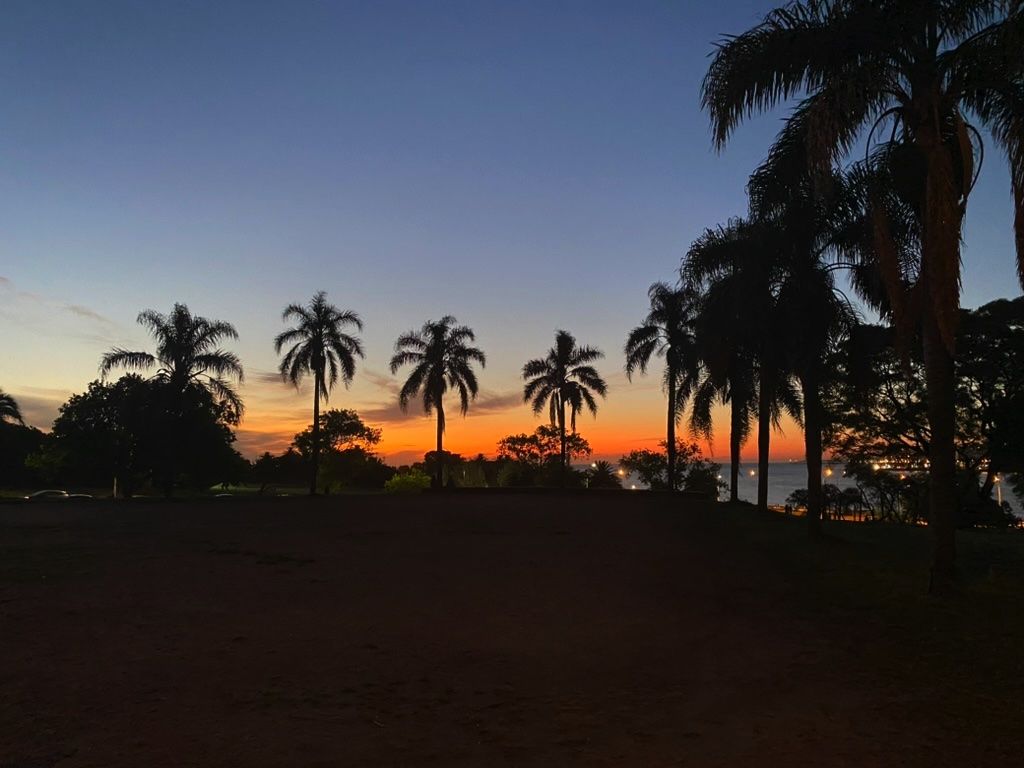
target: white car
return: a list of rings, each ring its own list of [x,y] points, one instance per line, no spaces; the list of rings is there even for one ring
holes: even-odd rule
[[[54,490],[40,490],[25,497],[25,501],[45,501],[66,500],[70,497],[66,491],[60,490]]]

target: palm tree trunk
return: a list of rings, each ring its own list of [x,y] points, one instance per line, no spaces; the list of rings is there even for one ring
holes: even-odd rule
[[[168,392],[170,412],[170,418],[169,429],[171,433],[170,448],[166,454],[167,462],[164,468],[164,494],[166,498],[172,498],[177,477],[178,453],[183,450],[184,386],[179,389],[177,384],[173,380]]]
[[[444,487],[443,475],[444,469],[443,441],[444,427],[444,413],[442,399],[438,396],[436,405],[437,411],[436,452],[436,459],[437,465],[435,483],[436,488],[440,489]]]
[[[318,370],[314,372],[314,400],[312,434],[312,463],[311,472],[310,495],[316,495],[318,484],[318,474],[320,458],[320,444],[319,407],[322,372]]]
[[[807,531],[813,537],[821,535],[821,528],[823,495],[822,490],[822,427],[821,406],[816,377],[806,374],[800,378],[804,405],[805,460],[807,469]]]
[[[676,472],[676,438],[675,434],[676,420],[676,374],[674,368],[670,366],[668,380],[668,405],[667,428],[667,478],[669,490],[673,491],[677,489]]]
[[[758,425],[758,467],[757,506],[759,510],[767,511],[768,505],[768,484],[771,426],[771,412],[772,392],[766,381],[768,377],[762,366],[761,380],[759,384]]]
[[[955,442],[954,361],[953,356],[941,337],[933,312],[929,305],[923,325],[923,343],[930,432],[929,455],[929,523],[933,532],[934,550],[929,591],[933,594],[942,594],[952,588],[955,562],[955,525],[958,503],[955,469]]]
[[[731,408],[730,441],[730,502],[738,502],[738,482],[740,463],[740,437],[742,429],[742,404],[734,389],[730,400]]]
[[[566,486],[567,478],[567,452],[565,422],[564,403],[560,397],[559,406],[559,421],[560,443],[560,456],[561,472],[560,483],[563,488]]]

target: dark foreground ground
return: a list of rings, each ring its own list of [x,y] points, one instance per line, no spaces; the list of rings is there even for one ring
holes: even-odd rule
[[[811,546],[797,521],[709,504],[670,505],[666,498],[625,492],[615,497],[502,496],[332,497],[327,499],[0,508],[0,767],[145,766],[757,766],[1016,766],[1024,754],[1024,537],[1012,534],[970,534],[963,539],[967,577],[962,595],[942,602],[922,597],[927,543],[923,531],[834,525],[830,539]]]

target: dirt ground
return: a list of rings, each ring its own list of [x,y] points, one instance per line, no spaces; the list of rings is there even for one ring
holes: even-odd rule
[[[359,496],[318,499],[0,507],[0,768],[112,766],[781,766],[998,765],[1019,747],[1019,736],[982,750],[940,717],[921,715],[928,696],[893,685],[860,650],[878,621],[867,611],[850,618],[817,611],[794,569],[779,566],[777,552],[723,532],[724,507],[708,504],[669,508],[664,497],[624,492],[618,496]]]

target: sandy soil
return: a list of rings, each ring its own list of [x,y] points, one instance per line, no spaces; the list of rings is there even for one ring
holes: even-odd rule
[[[722,538],[712,505],[670,510],[657,498],[625,493],[620,497],[336,497],[318,500],[0,508],[0,767],[159,766],[751,766],[955,765],[964,755],[942,743],[942,728],[908,738],[904,725],[889,715],[896,694],[858,661],[856,634],[818,619],[794,595],[794,585],[767,553]]]

